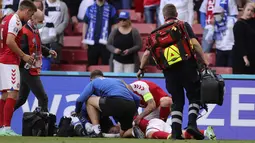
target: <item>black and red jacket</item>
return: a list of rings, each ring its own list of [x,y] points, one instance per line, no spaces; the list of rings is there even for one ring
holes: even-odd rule
[[[36,64],[32,66],[29,70],[30,74],[33,75],[39,75],[39,74],[41,70],[41,65],[39,64],[38,66],[38,63],[42,63],[42,55],[44,56],[48,56],[49,54],[49,49],[46,47],[42,46],[40,37],[39,32],[38,30],[28,23],[24,25],[22,29],[23,33],[22,39],[21,42],[21,48],[23,52],[34,57],[36,60]],[[24,68],[24,67],[26,63],[22,60],[20,64],[20,68]]]

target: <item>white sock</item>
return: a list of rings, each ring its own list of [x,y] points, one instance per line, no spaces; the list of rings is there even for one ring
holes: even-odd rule
[[[11,127],[10,126],[7,126],[3,127],[3,129],[11,129]]]
[[[92,127],[95,133],[98,134],[101,132],[101,128],[99,124],[97,125],[93,125],[93,127]]]
[[[119,132],[118,134],[113,134],[103,133],[103,136],[107,138],[116,138],[120,137],[120,136]]]
[[[204,130],[204,136],[206,136],[206,130]]]

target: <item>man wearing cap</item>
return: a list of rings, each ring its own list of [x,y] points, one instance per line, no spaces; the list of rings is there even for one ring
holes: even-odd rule
[[[210,25],[209,31],[208,32],[205,38],[209,43],[213,43],[211,42],[215,41],[216,47],[216,66],[221,67],[231,67],[231,62],[232,64],[231,57],[231,51],[234,44],[234,38],[233,29],[234,25],[237,20],[236,18],[232,16],[228,16],[226,12],[222,6],[215,6],[214,11],[213,9],[214,21],[214,25]]]
[[[104,65],[108,65],[109,63],[110,54],[108,50],[106,48],[108,37],[112,28],[117,22],[117,13],[115,8],[104,0],[96,0],[93,5],[89,6],[86,12],[84,19],[83,32],[83,38],[82,42],[85,49],[88,49],[88,65],[98,65],[99,58],[103,59],[102,60],[102,64]]]

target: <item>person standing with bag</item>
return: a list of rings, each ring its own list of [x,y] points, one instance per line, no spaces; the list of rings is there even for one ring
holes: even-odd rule
[[[23,26],[22,31],[23,29],[23,34],[21,42],[21,48],[23,52],[34,57],[35,61],[35,65],[31,65],[23,61],[21,61],[20,68],[19,66],[21,77],[20,88],[19,97],[15,106],[15,110],[22,106],[26,101],[31,90],[35,95],[38,100],[39,105],[42,109],[43,112],[48,112],[48,99],[47,94],[46,94],[39,76],[41,67],[42,65],[42,51],[46,55],[51,55],[55,58],[57,57],[57,53],[53,50],[49,50],[48,48],[44,47],[41,46],[41,40],[40,38],[38,29],[42,28],[44,25],[43,23],[44,19],[44,15],[42,11],[38,9],[37,8],[37,12],[35,12],[31,20],[28,21],[26,25]]]
[[[172,115],[172,139],[183,139],[182,134],[182,128],[183,108],[185,103],[185,99],[184,92],[183,88],[185,88],[187,97],[189,101],[188,123],[187,132],[191,134],[196,139],[201,140],[205,138],[198,130],[196,121],[198,116],[200,104],[200,78],[198,72],[197,60],[195,59],[194,52],[196,52],[198,57],[201,57],[202,62],[207,65],[208,63],[205,58],[204,54],[200,45],[197,40],[195,35],[192,30],[191,26],[186,22],[179,21],[177,18],[178,14],[176,8],[173,4],[167,4],[163,9],[163,13],[165,21],[165,24],[153,31],[148,38],[148,45],[147,49],[144,54],[141,61],[140,69],[137,74],[137,77],[140,78],[144,74],[144,70],[145,64],[151,54],[156,64],[159,69],[163,70],[164,77],[166,78],[166,87],[168,91],[172,96],[173,103],[172,108],[171,117]]]

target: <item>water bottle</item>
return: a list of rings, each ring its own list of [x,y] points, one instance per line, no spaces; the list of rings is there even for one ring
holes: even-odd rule
[[[29,69],[33,66],[31,64],[27,63],[26,63],[24,67],[25,69]]]
[[[29,69],[33,66],[31,64],[27,63],[26,63],[24,67],[25,69]],[[35,53],[34,53],[32,55],[35,59]]]

